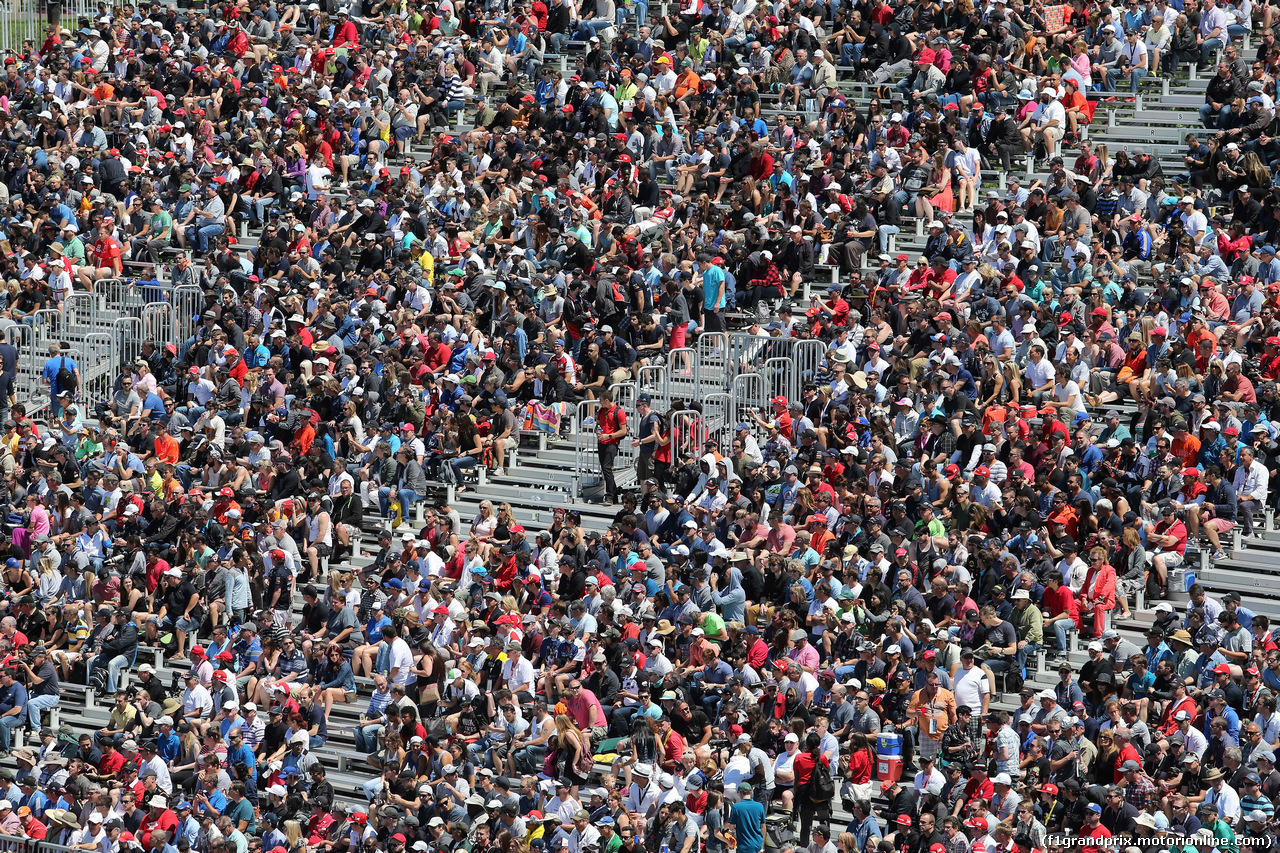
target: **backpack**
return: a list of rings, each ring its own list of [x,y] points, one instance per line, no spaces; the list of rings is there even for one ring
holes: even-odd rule
[[[66,359],[64,355],[60,359],[60,364],[55,377],[60,391],[68,391],[74,394],[78,389],[78,384],[74,372],[70,370],[66,367]]]
[[[833,780],[828,766],[824,764],[819,756],[812,771],[806,792],[811,802],[816,803],[827,803],[833,800],[835,792]]]

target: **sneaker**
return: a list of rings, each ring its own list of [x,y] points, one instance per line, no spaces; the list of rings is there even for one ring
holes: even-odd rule
[[[1219,549],[1211,554],[1210,557],[1211,560],[1221,560],[1227,558],[1227,554],[1223,550]]]
[[[491,476],[503,476],[504,472],[504,468],[499,467],[492,469]]]

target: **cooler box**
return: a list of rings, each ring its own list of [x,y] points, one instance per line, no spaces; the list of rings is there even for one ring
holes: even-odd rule
[[[876,764],[876,778],[880,781],[897,781],[901,778],[903,770],[903,762],[901,757],[893,756],[895,757],[878,756]]]
[[[902,754],[902,735],[894,733],[888,733],[880,732],[877,737],[876,750],[878,757],[883,758],[892,757],[896,757],[900,758]]]

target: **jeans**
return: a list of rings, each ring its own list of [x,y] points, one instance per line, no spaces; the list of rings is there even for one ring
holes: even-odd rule
[[[1028,642],[1026,646],[1018,650],[1016,656],[1017,666],[1024,679],[1026,672],[1026,663],[1029,657],[1042,647],[1038,644]]]
[[[379,736],[385,728],[383,724],[379,723],[370,725],[354,727],[353,732],[356,748],[369,755],[376,751]]]
[[[6,752],[10,749],[12,733],[12,730],[23,725],[26,720],[23,713],[20,711],[15,715],[0,717],[0,751]]]
[[[625,706],[609,711],[611,730],[611,734],[618,736],[625,736],[630,730],[632,720],[639,711],[639,706]]]
[[[59,697],[56,695],[43,695],[39,696],[33,696],[28,699],[27,707],[29,724],[33,730],[38,730],[42,727],[41,714],[44,709],[53,707],[59,705]]]
[[[453,485],[459,485],[462,481],[462,472],[476,467],[478,460],[473,456],[462,456],[448,460],[447,464],[441,470],[442,477],[449,483]]]
[[[225,233],[225,227],[221,222],[202,226],[188,226],[187,231],[188,244],[195,242],[196,251],[202,254],[207,253],[210,239]]]
[[[1059,651],[1066,652],[1068,648],[1068,631],[1073,625],[1069,619],[1055,620],[1052,624]]]
[[[1222,40],[1217,38],[1210,38],[1204,40],[1201,45],[1200,56],[1200,65],[1205,66],[1209,64],[1212,58],[1213,53],[1222,49],[1224,45]]]
[[[1207,128],[1213,128],[1225,124],[1229,119],[1231,112],[1231,106],[1228,104],[1223,104],[1219,109],[1215,111],[1211,104],[1206,103],[1200,107],[1199,114],[1201,123]]]
[[[839,64],[846,67],[856,65],[861,58],[863,52],[864,44],[855,42],[848,42],[842,45]]]
[[[618,444],[598,444],[598,451],[604,482],[606,500],[612,500],[616,499],[618,491],[614,474],[614,464],[619,451]]]
[[[422,498],[412,489],[399,489],[398,496],[401,507],[402,518],[407,518],[409,506]],[[390,500],[391,488],[383,487],[378,490],[378,496],[381,514],[385,518],[390,516]]]
[[[575,35],[576,40],[587,41],[599,32],[613,25],[613,22],[605,19],[580,20]]]
[[[122,654],[116,656],[108,661],[103,660],[100,654],[89,659],[86,664],[86,682],[96,666],[103,665],[108,666],[107,692],[113,694],[116,690],[120,672],[128,666],[130,662],[128,658]]]
[[[901,230],[898,226],[885,224],[877,227],[880,251],[882,253],[889,253],[888,245],[890,236],[898,234]]]
[[[1130,68],[1129,75],[1131,93],[1136,94],[1141,80],[1147,75],[1146,69],[1140,68]],[[1106,85],[1108,91],[1116,91],[1116,83],[1122,74],[1118,68],[1108,69],[1106,76]]]
[[[512,757],[518,772],[527,775],[531,775],[541,772],[543,767],[546,753],[546,746],[536,745],[531,744],[517,749]]]

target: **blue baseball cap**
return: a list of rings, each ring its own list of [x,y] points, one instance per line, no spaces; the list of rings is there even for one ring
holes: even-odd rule
[[[11,568],[17,568],[21,566],[21,562],[17,559],[12,557],[6,560],[6,567]]]
[[[192,809],[192,804],[186,801],[182,801],[177,804],[176,809],[180,811],[181,810],[188,810]]]
[[[1096,813],[1101,813],[1102,809],[1100,805],[1095,803],[1090,803],[1085,807],[1088,811]]]

